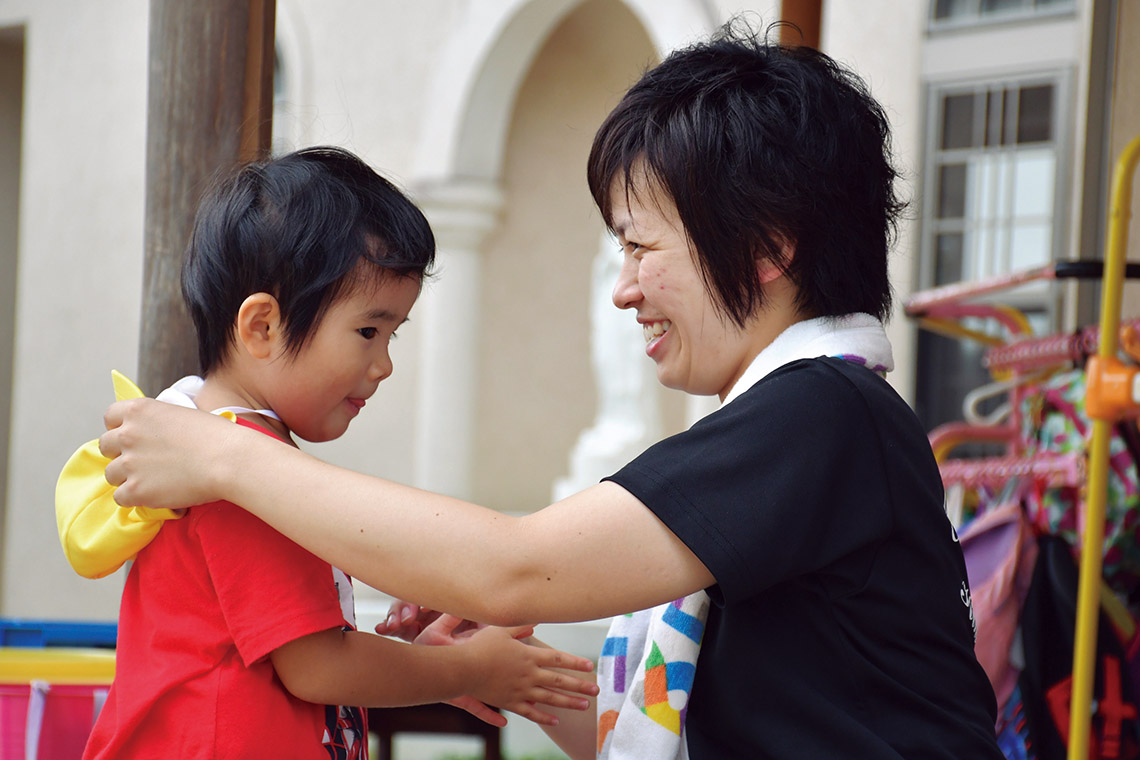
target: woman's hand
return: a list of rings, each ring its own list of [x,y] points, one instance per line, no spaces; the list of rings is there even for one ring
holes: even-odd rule
[[[422,640],[418,638],[441,616],[441,612],[397,599],[390,606],[387,618],[375,626],[375,632],[380,635],[398,638],[408,642],[433,645],[456,643],[450,640]],[[447,633],[450,639],[466,637],[484,625],[467,620],[463,620]]]
[[[593,661],[548,648],[529,645],[519,640],[533,635],[533,626],[510,628],[484,627],[457,633],[457,629],[470,622],[452,615],[442,614],[417,637],[415,643],[434,646],[462,645],[474,648],[473,658],[484,665],[484,675],[478,688],[470,694],[447,702],[467,711],[489,723],[498,725],[491,716],[495,715],[484,703],[514,712],[540,725],[553,726],[558,724],[558,718],[536,707],[542,705],[577,710],[587,710],[591,702],[574,694],[595,696],[599,689],[592,680],[581,679],[562,671],[570,670],[588,672],[593,670]]]
[[[439,612],[408,602],[397,600],[390,605],[388,616],[375,626],[375,632],[380,635],[398,638],[408,642],[414,642],[423,631],[440,616]]]
[[[116,488],[114,498],[119,505],[176,508],[215,501],[225,496],[219,484],[226,483],[229,476],[220,471],[226,464],[227,440],[240,428],[217,416],[148,399],[133,399],[112,404],[103,416],[107,431],[99,440],[99,450],[111,460],[105,471],[106,480]]]

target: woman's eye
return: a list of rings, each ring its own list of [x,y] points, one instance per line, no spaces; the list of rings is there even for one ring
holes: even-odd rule
[[[360,335],[366,339],[370,340],[376,336],[377,332],[377,328],[371,327],[366,327],[360,328],[357,331]]]

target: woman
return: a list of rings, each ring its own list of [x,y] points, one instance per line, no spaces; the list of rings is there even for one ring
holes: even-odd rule
[[[966,566],[943,509],[939,475],[923,431],[912,412],[881,376],[892,364],[881,320],[888,313],[887,249],[900,204],[894,193],[887,119],[859,79],[816,50],[782,48],[728,27],[710,41],[677,52],[644,75],[602,124],[589,158],[590,191],[623,248],[623,266],[612,296],[616,306],[637,313],[661,384],[691,393],[719,395],[724,405],[691,428],[656,445],[604,482],[530,515],[514,518],[461,501],[338,469],[211,418],[141,400],[111,407],[101,448],[116,459],[106,469],[119,503],[174,507],[224,498],[241,505],[312,551],[384,592],[476,620],[499,624],[583,620],[660,606],[608,641],[599,672],[614,709],[598,716],[602,752],[624,736],[637,737],[626,749],[647,758],[665,757],[645,739],[655,727],[637,721],[638,714],[678,737],[692,758],[1000,758],[993,736],[994,697],[974,655]],[[675,663],[681,692],[692,686],[687,710],[663,704],[649,668]],[[645,645],[645,666],[625,645]],[[566,745],[574,756],[588,756],[594,747]]]

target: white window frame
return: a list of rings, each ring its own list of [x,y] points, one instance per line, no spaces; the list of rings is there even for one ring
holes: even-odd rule
[[[1021,0],[1021,8],[984,13],[981,9],[981,0],[964,0],[969,10],[959,15],[941,19],[935,17],[938,0],[929,0],[928,30],[932,33],[938,33],[963,29],[970,29],[997,24],[1011,23],[1023,23],[1028,20],[1047,19],[1075,15],[1077,11],[1077,0],[1060,0],[1044,5],[1038,5],[1042,0]]]
[[[969,219],[943,220],[938,218],[940,166],[962,162],[970,156],[1000,155],[1035,149],[1039,144],[942,149],[942,98],[947,96],[1049,85],[1053,85],[1052,141],[1055,162],[1049,261],[1078,257],[1066,255],[1069,222],[1068,215],[1071,144],[1071,109],[1064,107],[1073,98],[1071,70],[1054,68],[1004,76],[929,82],[926,89],[926,125],[924,144],[924,160],[920,244],[919,289],[935,286],[937,234],[961,229],[965,234],[963,257],[967,258],[973,230]],[[999,293],[995,299],[1021,309],[1048,311],[1052,323],[1058,294],[1045,283],[1024,285],[1016,291]],[[1004,266],[991,266],[988,271],[994,275],[1011,271],[1007,262]],[[1009,237],[1009,225],[995,228],[1002,236]],[[985,119],[984,113],[975,113],[975,119]]]

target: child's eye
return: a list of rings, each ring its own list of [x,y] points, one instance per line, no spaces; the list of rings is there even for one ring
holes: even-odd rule
[[[359,328],[357,331],[361,336],[368,340],[374,338],[377,333],[377,328],[371,327],[365,327],[363,328]]]

